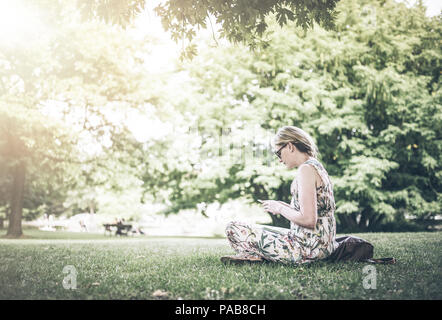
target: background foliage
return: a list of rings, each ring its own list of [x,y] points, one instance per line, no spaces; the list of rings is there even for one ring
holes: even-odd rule
[[[206,160],[214,165],[202,171],[190,171],[179,164],[172,170],[176,176],[170,176],[164,181],[171,189],[167,196],[171,201],[175,210],[203,201],[222,201],[236,197],[248,197],[252,200],[272,198],[290,201],[289,189],[293,174],[282,172],[281,168],[269,164],[268,157],[248,157],[246,162],[231,156],[229,161],[216,149],[238,138],[236,153],[240,155],[242,146],[259,146],[260,129],[273,132],[283,125],[293,125],[303,128],[313,136],[318,144],[322,160],[332,177],[337,205],[338,230],[393,230],[405,227],[405,215],[428,219],[441,212],[441,93],[439,79],[441,54],[439,45],[441,32],[440,16],[432,19],[425,17],[423,7],[411,9],[394,2],[361,1],[357,3],[344,0],[338,7],[339,13],[335,31],[326,31],[318,26],[307,33],[290,23],[282,30],[270,16],[265,44],[253,51],[246,47],[227,47],[203,50],[189,66],[198,107],[191,110],[203,132],[202,148],[210,148],[214,156]],[[275,224],[284,226],[284,222],[272,217]],[[225,141],[214,143],[213,139],[221,136]]]
[[[339,1],[333,31],[315,24],[308,30],[299,27],[299,21],[285,20],[282,29],[280,13],[269,11],[258,19],[267,26],[260,33],[260,41],[250,44],[249,39],[237,38],[247,44],[230,44],[213,38],[212,33],[191,36],[199,47],[199,53],[191,61],[177,62],[175,72],[151,74],[145,65],[147,54],[155,48],[152,38],[136,40],[120,27],[92,19],[84,22],[73,7],[52,7],[54,14],[62,14],[55,33],[49,32],[25,48],[2,46],[0,52],[1,89],[0,94],[0,215],[7,216],[11,210],[11,198],[14,193],[14,171],[19,163],[26,163],[23,204],[25,218],[32,219],[45,213],[72,214],[85,211],[136,216],[141,214],[139,203],[161,203],[165,214],[177,213],[184,208],[203,208],[210,203],[223,203],[236,198],[246,198],[253,204],[258,199],[277,199],[290,202],[290,185],[297,172],[285,170],[271,154],[271,138],[278,128],[285,125],[295,125],[309,132],[318,144],[321,159],[332,179],[337,206],[338,232],[413,229],[406,216],[428,221],[442,212],[441,129],[441,16],[426,18],[424,6],[409,8],[394,1]],[[128,120],[131,116],[159,124],[164,132],[143,139],[136,138]],[[273,224],[286,227],[287,222],[272,216]],[[62,117],[48,117],[48,111],[62,113]],[[133,16],[126,16],[128,25]]]

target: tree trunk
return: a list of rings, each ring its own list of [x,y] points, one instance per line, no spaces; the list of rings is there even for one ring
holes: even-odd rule
[[[385,218],[385,214],[378,214],[376,218],[375,216],[373,219],[373,222],[371,222],[372,230],[373,230],[379,227],[379,226],[384,219]]]
[[[23,235],[22,230],[22,217],[24,194],[24,189],[26,168],[25,163],[22,159],[15,165],[13,175],[13,180],[11,206],[11,212],[9,216],[9,222],[8,229],[6,237],[11,238],[18,238]]]
[[[358,231],[366,231],[368,230],[367,223],[368,219],[369,221],[369,213],[367,211],[363,211],[361,214],[361,217],[358,226]]]
[[[356,216],[353,212],[352,214],[342,214],[340,215],[341,227],[344,229],[341,231],[346,232],[354,232],[358,227],[356,220]]]

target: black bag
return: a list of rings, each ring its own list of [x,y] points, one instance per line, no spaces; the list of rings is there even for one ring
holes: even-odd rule
[[[365,262],[377,264],[379,263],[384,264],[392,264],[396,263],[396,258],[385,258],[373,259],[373,252],[374,248],[372,244],[365,240],[361,238],[354,236],[343,236],[335,239],[339,245],[337,249],[327,258],[327,261],[335,262],[346,261],[352,261]]]

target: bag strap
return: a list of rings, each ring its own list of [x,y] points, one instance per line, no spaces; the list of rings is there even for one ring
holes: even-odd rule
[[[374,264],[394,264],[398,261],[396,259],[392,257],[387,257],[389,258],[381,258],[373,259],[375,258],[369,259],[367,259],[363,262],[366,262]]]

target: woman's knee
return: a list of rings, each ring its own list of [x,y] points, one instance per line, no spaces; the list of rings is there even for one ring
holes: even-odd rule
[[[232,233],[232,232],[236,227],[238,222],[236,221],[231,221],[226,225],[225,232],[227,236]]]
[[[227,224],[226,229],[231,229],[240,227],[244,225],[244,223],[240,221],[231,221]]]

